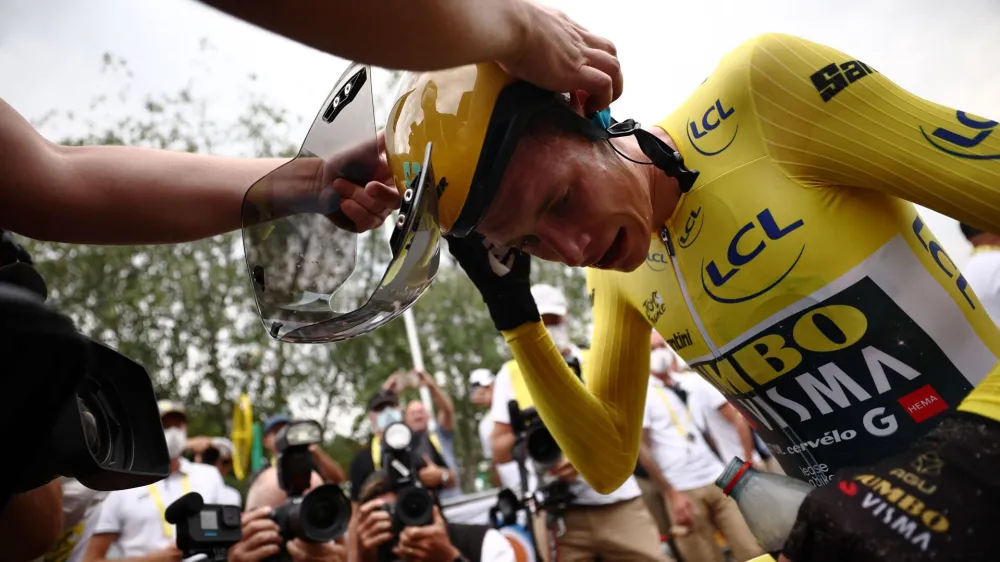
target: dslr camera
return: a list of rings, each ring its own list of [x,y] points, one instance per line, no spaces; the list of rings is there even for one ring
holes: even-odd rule
[[[537,507],[547,512],[550,525],[560,520],[562,515],[574,498],[568,483],[548,474],[550,470],[559,464],[563,457],[561,449],[533,406],[522,411],[513,399],[507,404],[515,437],[514,458],[521,466],[528,464],[537,477],[539,484],[533,495]]]
[[[316,468],[309,447],[322,442],[322,429],[319,423],[311,420],[291,421],[276,436],[277,459],[276,466],[278,483],[288,497],[284,504],[273,510],[271,518],[279,526],[283,541],[282,551],[271,561],[290,560],[283,543],[297,538],[307,542],[319,543],[333,541],[343,536],[347,529],[351,514],[351,503],[338,485],[324,484],[306,494],[310,487],[311,477]]]
[[[0,337],[0,358],[5,376],[4,422],[30,420],[29,424],[5,434],[9,450],[18,451],[23,462],[15,463],[11,476],[3,480],[0,495],[0,509],[12,495],[42,486],[59,476],[73,477],[90,489],[107,491],[139,487],[164,479],[169,473],[169,459],[153,386],[144,368],[116,351],[79,334],[71,320],[45,303],[48,290],[27,253],[8,232],[0,230]]]
[[[238,507],[226,505],[205,504],[201,495],[196,492],[192,492],[183,496],[166,508],[165,513],[166,522],[177,526],[176,547],[183,552],[185,558],[199,555],[211,562],[221,562],[226,560],[228,549],[241,540],[241,513]]]
[[[392,522],[393,540],[380,546],[378,557],[379,561],[395,560],[392,550],[398,543],[399,535],[405,527],[427,526],[433,523],[433,510],[436,504],[434,496],[419,480],[418,475],[423,460],[414,450],[415,445],[412,431],[404,423],[398,422],[390,425],[383,431],[382,464],[388,473],[389,489],[397,494],[396,502],[383,504],[382,509],[390,514]]]

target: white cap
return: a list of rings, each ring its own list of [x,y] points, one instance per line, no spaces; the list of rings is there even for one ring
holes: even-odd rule
[[[474,370],[470,375],[469,380],[470,386],[480,386],[487,387],[492,385],[494,381],[494,374],[489,369],[482,368]]]
[[[170,413],[179,413],[186,416],[185,407],[180,403],[164,399],[166,400],[159,400],[157,403],[160,415],[161,418]]]
[[[548,314],[560,316],[566,316],[568,312],[568,307],[566,298],[562,291],[548,284],[537,284],[531,287],[531,293],[538,309],[539,315],[544,315]]]
[[[220,454],[223,458],[233,456],[234,446],[232,442],[228,439],[223,437],[213,437],[211,440],[211,446],[219,450]]]

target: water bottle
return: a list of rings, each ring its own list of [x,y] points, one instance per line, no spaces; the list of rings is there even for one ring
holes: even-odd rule
[[[791,477],[757,471],[741,459],[734,457],[715,483],[727,495],[731,496],[736,502],[750,530],[761,546],[768,552],[776,553],[781,551],[794,525],[799,508],[809,492],[813,490],[812,486]]]

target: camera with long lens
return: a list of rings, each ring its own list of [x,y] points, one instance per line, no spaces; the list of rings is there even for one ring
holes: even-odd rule
[[[291,421],[276,436],[277,461],[276,466],[278,483],[288,497],[284,503],[273,511],[271,517],[280,528],[282,539],[282,550],[270,560],[290,560],[283,544],[290,540],[297,539],[314,543],[333,541],[343,536],[347,529],[351,514],[351,503],[338,485],[325,484],[309,491],[312,474],[316,469],[309,447],[322,442],[322,427],[313,420]]]
[[[106,491],[139,487],[164,479],[169,473],[169,459],[153,387],[145,369],[118,352],[79,334],[71,320],[46,304],[47,286],[31,264],[31,259],[9,233],[0,230],[0,363],[5,382],[3,412],[6,427],[19,426],[5,435],[9,449],[19,452],[20,461],[0,486],[0,506],[13,494],[37,488],[60,476],[73,477],[90,489]]]
[[[570,489],[569,483],[559,479],[549,472],[562,461],[563,455],[560,447],[544,424],[534,406],[521,410],[513,399],[508,403],[515,439],[514,457],[520,463],[529,465],[540,483],[532,495],[537,507],[546,511],[552,523],[559,519],[573,500],[574,496]]]
[[[418,527],[431,525],[433,521],[433,511],[436,503],[434,497],[428,489],[423,486],[418,477],[421,461],[419,456],[414,450],[414,433],[403,423],[398,422],[390,425],[383,431],[382,448],[382,464],[388,473],[388,489],[397,495],[396,502],[383,504],[382,509],[389,513],[392,521],[393,540],[379,546],[378,561],[395,560],[392,550],[398,543],[400,533],[407,527]]]
[[[238,507],[226,505],[205,504],[201,495],[196,492],[191,492],[183,496],[168,506],[165,511],[165,518],[168,523],[176,525],[177,529],[176,545],[186,558],[201,555],[210,562],[221,562],[227,559],[228,549],[242,539],[241,515]]]

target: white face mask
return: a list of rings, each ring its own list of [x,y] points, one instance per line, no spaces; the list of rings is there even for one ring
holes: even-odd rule
[[[399,408],[391,407],[386,407],[376,415],[376,423],[378,430],[383,431],[390,425],[394,423],[401,422],[403,418],[401,410]]]
[[[564,322],[559,324],[546,326],[551,337],[557,348],[561,351],[569,349],[571,347],[571,343],[568,323]]]
[[[175,459],[181,456],[185,448],[187,437],[186,429],[177,427],[173,427],[164,430],[165,439],[170,459]]]
[[[650,369],[651,373],[661,374],[668,373],[672,370],[674,360],[674,356],[671,350],[664,348],[660,348],[652,351],[650,359]]]

